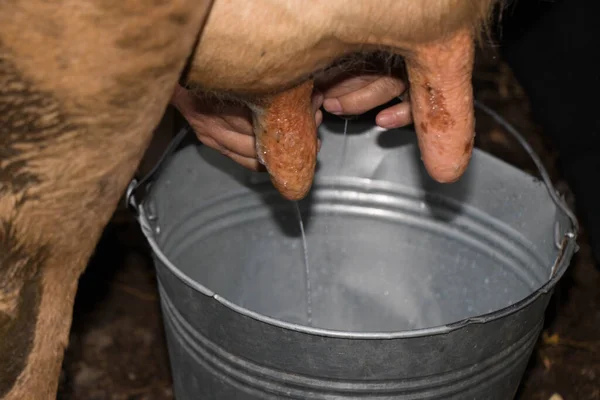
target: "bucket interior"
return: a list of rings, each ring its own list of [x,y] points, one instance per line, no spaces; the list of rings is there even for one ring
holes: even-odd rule
[[[466,174],[457,183],[440,185],[429,178],[420,161],[413,132],[400,130],[384,131],[364,123],[352,123],[349,134],[343,135],[343,121],[327,120],[320,129],[322,143],[317,174],[311,195],[298,203],[306,233],[311,315],[309,322],[305,254],[295,203],[283,200],[274,190],[266,175],[247,171],[209,148],[191,144],[178,151],[168,162],[151,189],[146,205],[152,214],[156,242],[173,266],[195,282],[240,307],[275,320],[323,329],[347,332],[397,332],[436,327],[500,310],[529,296],[548,281],[558,250],[555,244],[555,229],[565,230],[570,227],[539,181],[491,156],[476,150]],[[344,147],[346,151],[342,167],[340,153]]]

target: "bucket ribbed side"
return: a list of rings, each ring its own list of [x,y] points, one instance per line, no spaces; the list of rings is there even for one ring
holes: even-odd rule
[[[176,399],[213,400],[286,400],[400,399],[503,400],[513,398],[542,326],[544,313],[559,271],[563,271],[575,248],[572,242],[566,248],[556,244],[572,227],[548,196],[547,188],[527,175],[477,150],[464,177],[453,185],[439,185],[429,179],[418,157],[417,144],[386,148],[378,141],[384,133],[365,130],[365,134],[342,136],[322,127],[321,165],[310,198],[300,203],[305,211],[308,248],[319,266],[313,269],[313,294],[313,324],[309,326],[296,317],[304,313],[304,271],[289,220],[290,203],[284,203],[267,180],[260,180],[214,152],[190,146],[179,151],[166,166],[144,202],[150,216],[142,226],[153,247]],[[335,159],[342,141],[348,139],[348,165],[341,175],[326,162]],[[422,318],[413,323],[411,312]],[[337,315],[343,323],[332,323]]]
[[[240,396],[245,395],[263,399],[322,399],[379,398],[383,397],[397,399],[462,399],[487,393],[499,393],[495,387],[507,388],[507,382],[518,382],[542,327],[543,318],[531,330],[514,343],[509,343],[492,356],[471,366],[449,372],[419,377],[380,380],[375,376],[365,376],[363,381],[322,379],[288,371],[272,369],[250,361],[228,351],[194,329],[175,308],[165,291],[159,285],[163,314],[172,356],[176,353],[178,358],[176,365],[194,365],[194,374],[198,378],[221,382],[238,392]],[[187,371],[179,370],[175,366],[174,374],[186,375]],[[281,343],[281,351],[285,351],[285,344]],[[184,362],[181,357],[189,358]]]

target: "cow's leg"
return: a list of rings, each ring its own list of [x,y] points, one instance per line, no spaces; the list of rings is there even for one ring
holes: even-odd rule
[[[57,0],[50,2],[39,0],[8,0],[0,5],[0,399],[55,399],[60,366],[68,337],[77,282],[100,235],[141,158],[154,128],[164,111],[187,57],[191,52],[209,6],[210,0],[143,1],[139,0]]]

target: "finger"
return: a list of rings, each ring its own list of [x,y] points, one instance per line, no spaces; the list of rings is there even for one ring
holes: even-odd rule
[[[237,163],[249,169],[257,171],[264,171],[264,169],[255,157],[247,157],[236,153],[224,147],[219,143],[215,141],[212,137],[204,135],[199,135],[198,137],[201,142],[205,145],[217,151],[231,159]]]
[[[214,112],[213,117],[220,117],[220,125],[223,129],[227,129],[244,135],[254,137],[254,134],[252,122],[252,114],[249,107],[233,105],[221,109]]]
[[[470,30],[462,30],[442,40],[419,46],[412,56],[406,58],[406,64],[409,77],[412,115],[417,133],[422,159],[428,172],[432,178],[442,183],[455,181],[462,175],[468,164],[472,152],[474,137],[474,111],[471,79],[474,59],[474,44]]]
[[[248,169],[255,171],[266,171],[263,165],[259,163],[259,162],[256,158],[246,157],[240,155],[235,153],[230,153],[226,151],[223,154],[242,166]]]
[[[219,125],[214,123],[207,123],[200,129],[194,128],[199,139],[204,143],[218,150],[225,149],[229,152],[239,154],[240,156],[247,157],[256,158],[255,137],[232,131],[229,129],[225,129]],[[215,145],[214,146],[207,143],[208,142]]]
[[[230,131],[239,134],[254,137],[252,126],[251,112],[246,106],[214,104],[206,104],[204,105],[198,104],[194,113],[187,112],[186,117],[191,121],[201,121],[205,125],[210,125],[210,129],[215,129],[220,131]]]
[[[336,99],[364,88],[381,77],[381,75],[373,74],[364,74],[355,76],[344,74],[340,74],[334,82],[329,84],[323,92],[325,99]]]
[[[256,158],[255,137],[229,130],[223,130],[219,132],[211,132],[211,136],[218,137],[218,143],[231,152],[244,157]]]
[[[323,104],[324,97],[322,93],[315,91],[314,95],[313,93],[312,101],[313,111],[316,112]]]
[[[323,118],[323,114],[321,110],[317,110],[315,114],[315,123],[317,128],[321,125]]]
[[[390,76],[381,76],[376,79],[366,84],[366,85],[346,94],[335,96],[336,91],[325,93],[325,99],[323,105],[324,109],[332,114],[341,115],[361,114],[374,108],[384,104],[397,97],[405,91],[406,87],[405,83],[400,79]]]
[[[377,125],[383,128],[389,129],[393,129],[403,127],[408,125],[412,123],[411,107],[409,102],[401,102],[403,103],[396,104],[382,111],[377,115],[376,120]]]

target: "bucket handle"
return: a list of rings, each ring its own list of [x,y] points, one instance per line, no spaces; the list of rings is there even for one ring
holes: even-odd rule
[[[546,187],[551,198],[558,208],[565,214],[572,224],[572,230],[567,232],[560,236],[560,227],[557,222],[555,229],[555,245],[559,250],[559,254],[551,271],[550,278],[553,278],[557,272],[570,242],[576,240],[579,230],[579,224],[575,215],[569,208],[560,195],[558,190],[554,186],[548,173],[541,160],[527,141],[518,131],[515,127],[496,112],[476,99],[473,100],[475,106],[493,119],[509,133],[513,136],[530,157],[537,168],[543,182]],[[149,183],[151,178],[156,176],[160,169],[160,167],[165,160],[179,145],[191,130],[190,124],[186,123],[171,141],[153,168],[143,177],[139,180],[135,178],[131,181],[127,188],[124,199],[127,207],[133,211],[139,223],[144,227],[150,228],[140,219],[141,203],[135,198],[140,189]],[[578,252],[578,247],[575,242],[574,251]]]
[[[549,175],[540,158],[530,145],[514,126],[492,109],[475,99],[474,101],[475,107],[481,110],[493,119],[509,133],[510,133],[526,152],[532,160],[538,170],[541,178],[546,187],[551,198],[556,205],[568,218],[572,225],[572,230],[565,233],[561,239],[560,234],[560,227],[557,221],[555,227],[555,245],[559,250],[559,254],[551,270],[550,279],[555,276],[566,252],[569,242],[576,240],[579,230],[579,224],[575,215],[570,209],[561,196],[559,191],[554,186]],[[577,252],[579,248],[575,242],[574,252]]]

